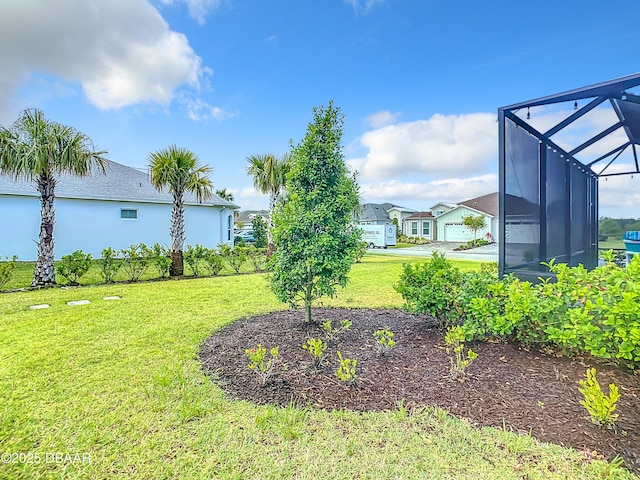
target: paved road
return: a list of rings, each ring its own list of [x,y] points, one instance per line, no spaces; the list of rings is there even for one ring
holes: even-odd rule
[[[497,244],[493,244],[462,251],[453,251],[461,243],[441,242],[433,242],[428,244],[408,248],[368,249],[368,252],[376,254],[391,255],[417,256],[424,257],[431,257],[434,251],[444,253],[446,258],[473,260],[491,262],[498,262],[498,255]]]

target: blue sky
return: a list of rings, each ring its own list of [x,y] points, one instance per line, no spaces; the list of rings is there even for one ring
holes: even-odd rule
[[[423,211],[439,201],[458,202],[497,190],[497,133],[496,112],[499,107],[639,72],[637,51],[640,35],[634,16],[636,2],[613,0],[605,5],[596,1],[478,2],[452,2],[421,0],[110,0],[106,2],[83,0],[5,0],[0,3],[0,38],[5,46],[0,53],[0,124],[10,126],[23,108],[41,108],[47,117],[87,133],[112,161],[144,169],[149,153],[173,144],[188,148],[214,168],[214,186],[231,190],[242,209],[266,208],[267,198],[256,193],[246,172],[246,156],[263,153],[283,154],[303,138],[313,108],[333,100],[345,116],[343,143],[346,161],[358,171],[363,200],[373,202],[388,201]],[[600,215],[640,217],[640,175],[601,181]]]

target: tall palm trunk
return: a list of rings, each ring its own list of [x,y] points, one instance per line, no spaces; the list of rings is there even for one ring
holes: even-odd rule
[[[274,227],[273,216],[276,206],[278,198],[278,192],[272,192],[270,193],[269,206],[268,226],[267,231],[267,250],[266,255],[268,259],[271,256],[275,250],[275,247],[273,241],[273,236],[272,231]]]
[[[41,222],[37,254],[37,260],[32,285],[33,287],[40,286],[55,285],[54,254],[54,243],[53,232],[55,221],[55,214],[54,205],[56,181],[52,174],[43,173],[37,177],[37,188],[41,198]]]
[[[174,200],[172,209],[171,226],[170,230],[171,240],[171,263],[170,276],[182,276],[184,272],[183,253],[183,247],[185,239],[184,214],[184,208],[183,193],[180,191],[174,193]]]

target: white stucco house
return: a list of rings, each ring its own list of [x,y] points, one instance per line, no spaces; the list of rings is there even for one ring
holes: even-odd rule
[[[485,217],[485,228],[477,232],[477,238],[483,238],[489,233],[492,235],[493,239],[497,239],[498,227],[498,193],[490,194],[464,201],[445,211],[435,216],[436,220],[437,241],[458,242],[467,242],[474,239],[474,233],[462,223],[464,217],[471,215],[475,216],[482,215]],[[445,204],[437,204],[441,206]]]
[[[55,252],[56,259],[80,249],[96,258],[100,257],[103,249],[109,247],[119,250],[134,244],[144,243],[150,246],[157,242],[169,246],[172,197],[168,191],[158,192],[149,181],[147,173],[112,161],[106,161],[106,174],[96,172],[88,177],[80,178],[67,175],[59,175],[55,191],[56,220],[54,230]],[[0,257],[18,255],[20,260],[35,260],[37,255],[37,245],[40,223],[40,200],[34,182],[16,181],[0,174]],[[211,248],[224,243],[233,244],[234,211],[239,207],[214,195],[212,199],[201,203],[197,202],[195,195],[187,194],[185,198],[185,244],[199,244]]]

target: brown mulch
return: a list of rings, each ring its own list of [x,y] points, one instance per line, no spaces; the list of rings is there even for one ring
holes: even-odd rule
[[[261,404],[287,405],[292,402],[320,409],[348,409],[356,411],[381,411],[394,409],[401,400],[405,406],[437,406],[459,417],[467,418],[473,425],[506,428],[524,434],[530,433],[539,440],[572,447],[592,457],[603,457],[610,460],[617,454],[624,459],[627,467],[640,474],[640,377],[627,370],[588,359],[568,358],[501,343],[474,343],[469,345],[478,355],[463,383],[450,377],[450,361],[442,335],[431,318],[398,310],[366,309],[319,309],[312,310],[318,325],[305,323],[303,311],[282,311],[238,321],[212,335],[202,346],[200,356],[203,367],[220,385],[230,398],[248,400]],[[600,428],[592,423],[587,412],[579,403],[578,381],[584,378],[588,365],[597,368],[597,377],[605,392],[609,383],[616,383],[621,394],[616,413],[620,414],[615,429]],[[342,318],[353,321],[351,329],[329,343],[323,365],[315,369],[309,354],[300,347],[310,338],[327,338],[319,323],[329,318],[336,327]],[[247,368],[246,348],[254,348],[259,342],[268,349],[279,346],[281,363],[263,388],[259,376]],[[345,358],[357,358],[357,384],[353,386],[341,382],[335,375],[338,349]],[[395,333],[396,347],[383,356],[379,356],[373,332],[386,327]]]

